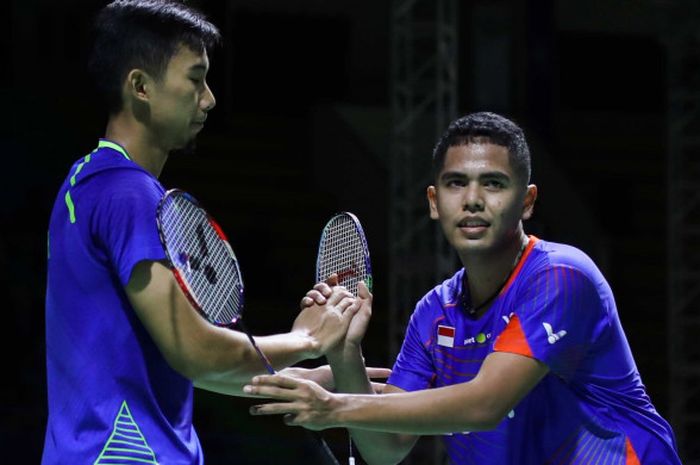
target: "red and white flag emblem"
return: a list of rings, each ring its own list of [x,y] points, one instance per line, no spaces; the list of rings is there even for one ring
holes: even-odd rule
[[[454,327],[439,325],[438,328],[438,336],[437,341],[438,345],[446,347],[454,347],[455,329]]]

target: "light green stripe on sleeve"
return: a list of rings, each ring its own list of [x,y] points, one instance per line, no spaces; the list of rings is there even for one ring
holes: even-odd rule
[[[71,178],[70,177],[70,181],[71,187],[75,185],[77,175],[80,173],[83,167],[86,163],[90,162],[92,153],[85,156],[83,162],[80,163],[77,167],[75,172]]]
[[[66,191],[65,198],[65,202],[69,211],[70,222],[75,223],[76,221],[74,204],[70,194],[70,191]]]

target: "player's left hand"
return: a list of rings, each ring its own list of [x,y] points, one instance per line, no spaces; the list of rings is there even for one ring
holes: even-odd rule
[[[342,395],[336,395],[329,392],[313,381],[298,379],[280,374],[275,375],[263,375],[254,377],[249,385],[244,386],[243,391],[247,394],[282,401],[256,405],[250,408],[251,415],[259,416],[264,415],[284,415],[284,420],[287,425],[302,426],[311,430],[319,430],[339,426],[334,420],[334,412],[343,405]]]

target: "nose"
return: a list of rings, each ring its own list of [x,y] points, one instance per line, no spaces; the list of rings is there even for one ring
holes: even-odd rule
[[[216,104],[216,100],[213,93],[207,83],[205,83],[205,90],[202,96],[200,101],[200,105],[203,111],[207,112],[214,108]]]
[[[483,211],[484,205],[483,198],[481,194],[481,190],[478,183],[469,183],[466,187],[464,191],[463,204],[463,210],[465,211],[474,212]]]

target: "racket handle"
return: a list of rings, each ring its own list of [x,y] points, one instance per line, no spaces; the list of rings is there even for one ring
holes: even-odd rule
[[[324,465],[340,465],[332,452],[320,434],[312,431],[313,435],[318,443],[323,454]],[[267,358],[257,345],[252,335],[241,319],[239,319],[237,323],[248,337],[251,343],[270,374],[275,374],[275,371]]]
[[[319,432],[315,431],[311,431],[313,434],[325,456],[324,465],[340,465],[338,461],[333,453],[330,448],[322,437]]]

